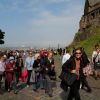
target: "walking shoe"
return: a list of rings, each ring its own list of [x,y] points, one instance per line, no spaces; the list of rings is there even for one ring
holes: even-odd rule
[[[48,94],[48,92],[49,91],[45,90],[45,93]]]
[[[91,89],[87,89],[87,92],[90,93],[93,91]]]
[[[27,88],[29,88],[29,85],[27,85]]]
[[[53,97],[53,95],[51,94],[49,94],[49,97]]]
[[[97,77],[95,77],[95,80],[97,80]]]
[[[18,94],[17,91],[14,91],[14,94]]]
[[[10,89],[8,89],[8,92],[10,92]]]
[[[33,89],[34,92],[40,92],[36,89]]]

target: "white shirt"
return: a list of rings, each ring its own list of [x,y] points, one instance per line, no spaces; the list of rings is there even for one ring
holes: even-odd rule
[[[28,69],[26,70],[32,70],[33,68],[34,61],[34,57],[30,58],[31,57],[27,57],[25,61],[25,66],[24,67]]]
[[[1,60],[0,63],[0,71],[3,72],[5,71],[5,66],[3,62]]]
[[[72,56],[68,53],[67,53],[63,55],[62,61],[62,65]]]
[[[92,62],[93,60],[93,58],[96,57],[95,62],[99,62],[98,61],[100,58],[100,50],[98,55],[97,52],[97,51],[93,51],[92,58]]]

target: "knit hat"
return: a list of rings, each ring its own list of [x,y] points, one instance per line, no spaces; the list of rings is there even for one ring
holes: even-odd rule
[[[14,57],[12,56],[8,59],[10,60],[14,60]]]

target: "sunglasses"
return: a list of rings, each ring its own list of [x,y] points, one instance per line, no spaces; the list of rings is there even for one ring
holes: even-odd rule
[[[77,52],[74,54],[81,54],[81,52]]]

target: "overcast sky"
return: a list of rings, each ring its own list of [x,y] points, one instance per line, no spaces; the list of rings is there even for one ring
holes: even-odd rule
[[[26,46],[28,45],[38,47],[42,46],[44,47],[53,46],[57,47],[58,44],[65,46],[72,42],[73,39],[76,32],[78,31],[79,27],[79,22],[81,17],[83,13],[84,5],[85,0],[0,0],[0,29],[6,33],[5,42],[5,46],[21,46],[25,45]]]

